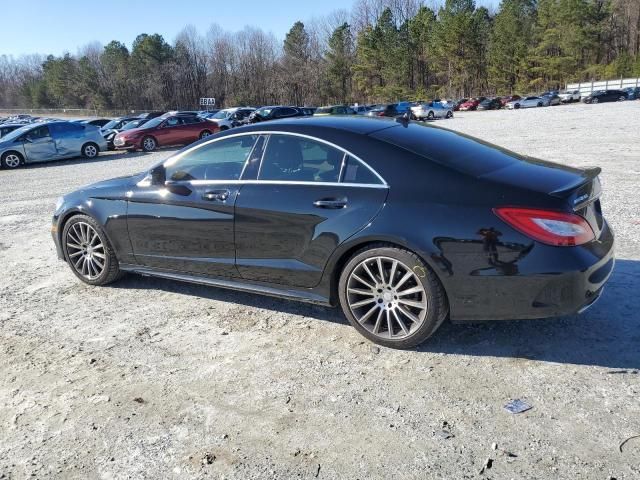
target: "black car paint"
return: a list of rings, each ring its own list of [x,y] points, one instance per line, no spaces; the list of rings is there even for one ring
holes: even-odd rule
[[[436,127],[382,119],[322,117],[269,122],[220,133],[203,141],[244,133],[284,131],[319,138],[338,145],[364,160],[384,178],[389,185],[367,188],[319,184],[311,186],[262,184],[250,178],[215,186],[230,191],[225,203],[202,202],[202,186],[190,186],[190,195],[176,195],[163,185],[141,187],[137,185],[148,173],[101,182],[68,195],[54,217],[54,238],[61,258],[60,236],[65,221],[76,212],[87,213],[103,225],[124,269],[172,278],[250,290],[320,303],[336,304],[336,283],[340,268],[355,251],[374,242],[389,242],[416,252],[434,271],[446,291],[452,320],[539,318],[576,312],[597,298],[613,267],[613,235],[602,215],[597,198],[576,213],[584,214],[596,232],[596,240],[578,247],[553,247],[536,242],[501,221],[491,209],[507,205],[573,211],[575,201],[591,196],[596,186],[593,179],[597,172],[566,167],[522,156],[461,134]],[[313,208],[313,200],[328,196],[346,196],[350,205],[341,211]]]

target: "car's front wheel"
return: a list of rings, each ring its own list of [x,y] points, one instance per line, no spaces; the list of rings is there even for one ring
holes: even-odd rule
[[[428,120],[433,120],[435,117],[435,115],[433,111],[429,111],[427,117]]]
[[[14,169],[18,168],[22,164],[23,160],[20,154],[16,152],[7,152],[2,155],[1,162],[3,168]]]
[[[121,275],[117,258],[106,235],[100,226],[93,218],[86,215],[76,215],[67,221],[64,227],[61,239],[65,259],[76,276],[85,283],[92,285],[105,285],[118,279]]]
[[[142,146],[143,150],[147,152],[151,152],[155,150],[157,146],[157,142],[156,141],[153,137],[149,136],[148,136],[144,138],[142,142]]]
[[[342,310],[349,321],[362,335],[376,343],[393,348],[411,348],[423,342],[437,330],[448,314],[448,307],[444,291],[435,275],[427,265],[414,253],[397,247],[381,244],[368,247],[354,254],[342,270],[339,282],[339,297]]]
[[[449,119],[453,117],[453,113],[450,111],[449,110],[446,114],[446,118]]]
[[[206,138],[212,135],[212,134],[209,130],[205,130],[201,132],[199,136],[200,139]]]

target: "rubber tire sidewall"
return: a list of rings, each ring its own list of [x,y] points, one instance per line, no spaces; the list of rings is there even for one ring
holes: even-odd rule
[[[87,215],[74,215],[65,222],[62,235],[60,240],[65,260],[74,274],[83,282],[93,286],[105,285],[113,282],[122,276],[117,258],[109,240],[101,226],[91,217]],[[105,267],[100,276],[95,279],[90,280],[81,275],[72,265],[66,245],[66,238],[69,230],[75,223],[83,222],[91,225],[98,234],[105,248]]]
[[[381,244],[370,246],[358,251],[347,261],[341,272],[338,285],[338,292],[340,305],[345,316],[351,325],[366,338],[377,344],[396,349],[405,349],[412,348],[424,342],[439,328],[448,315],[448,305],[445,292],[432,270],[413,252],[393,246]],[[426,273],[423,278],[418,277],[424,288],[428,298],[429,308],[426,318],[420,328],[409,337],[398,340],[389,340],[377,337],[371,333],[358,322],[351,312],[346,297],[346,289],[349,276],[356,266],[366,259],[374,256],[382,256],[396,259],[412,269],[419,267]]]

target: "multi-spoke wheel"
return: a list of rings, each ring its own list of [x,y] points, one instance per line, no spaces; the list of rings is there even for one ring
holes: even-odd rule
[[[155,150],[157,146],[157,142],[156,141],[153,137],[148,136],[143,139],[142,144],[143,151],[150,152]]]
[[[447,315],[447,307],[443,290],[435,276],[419,257],[411,252],[397,248],[384,246],[377,248],[370,248],[354,255],[345,267],[340,278],[339,290],[341,305],[349,321],[364,335],[377,343],[398,348],[408,348],[421,343],[435,331]]]
[[[205,130],[201,132],[199,136],[200,139],[206,138],[212,135],[211,131]]]
[[[83,144],[82,150],[81,152],[84,157],[87,158],[91,159],[97,157],[99,153],[99,149],[97,145],[93,143],[88,143],[84,145]]]
[[[94,285],[102,285],[113,281],[118,278],[120,274],[116,257],[103,231],[93,218],[83,215],[79,215],[71,218],[65,225],[61,240],[66,259],[73,272],[84,282]]]

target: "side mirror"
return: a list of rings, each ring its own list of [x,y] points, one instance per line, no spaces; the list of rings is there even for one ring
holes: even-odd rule
[[[163,164],[160,164],[152,169],[150,172],[151,176],[151,181],[152,185],[164,185],[166,178],[166,170]]]

